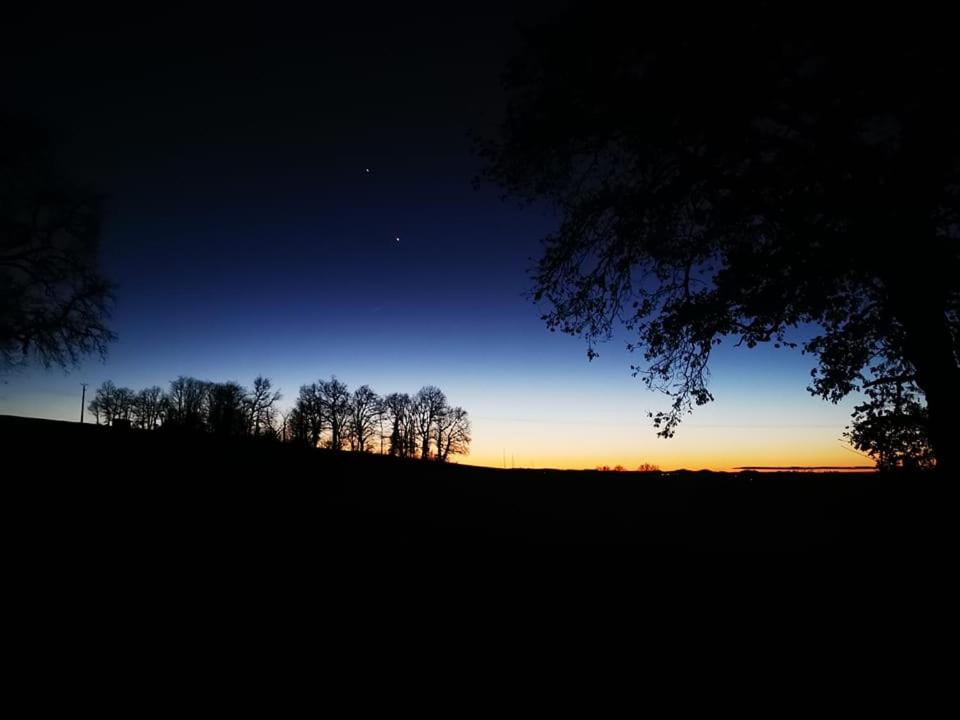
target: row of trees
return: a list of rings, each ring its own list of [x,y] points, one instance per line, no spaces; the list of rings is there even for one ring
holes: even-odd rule
[[[181,376],[171,382],[166,393],[158,385],[137,391],[122,387],[118,387],[111,381],[104,382],[99,388],[87,408],[98,424],[113,425],[120,421],[141,429],[153,429],[163,426],[235,436],[277,435],[278,403],[282,395],[273,389],[271,380],[262,376],[255,378],[252,391],[235,382],[212,382]]]
[[[229,436],[269,437],[310,447],[388,454],[401,457],[416,457],[444,462],[454,455],[468,454],[471,429],[468,414],[462,407],[451,407],[444,393],[436,386],[425,386],[414,395],[394,393],[381,397],[366,384],[351,392],[346,384],[334,377],[302,386],[293,408],[284,414],[277,405],[282,397],[269,378],[257,376],[251,390],[235,382],[212,382],[181,376],[171,382],[167,391],[155,386],[136,391],[107,381],[100,386],[87,408],[98,424],[113,425],[121,423],[148,430],[164,427]]]
[[[636,468],[635,472],[644,472],[642,473],[656,472],[660,472],[660,467],[657,465],[649,463],[642,463]],[[603,472],[628,472],[627,468],[620,464],[612,467],[608,465],[597,466],[596,470]]]
[[[287,418],[285,432],[292,441],[311,447],[325,447],[337,450],[347,447],[353,451],[365,452],[374,450],[399,457],[417,457],[445,462],[453,455],[468,454],[471,429],[468,414],[461,406],[451,407],[444,393],[436,386],[425,386],[412,396],[406,393],[392,393],[381,397],[365,384],[351,393],[346,385],[335,377],[301,386],[297,402]]]

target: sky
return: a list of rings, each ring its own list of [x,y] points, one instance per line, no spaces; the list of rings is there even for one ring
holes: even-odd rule
[[[747,465],[868,465],[840,439],[855,399],[832,405],[807,394],[812,359],[795,351],[720,347],[711,366],[715,402],[694,412],[671,441],[657,438],[646,414],[669,404],[631,375],[625,335],[599,347],[600,357],[588,363],[583,340],[548,332],[529,296],[529,271],[556,219],[549,208],[503,201],[498,190],[473,183],[481,164],[471,150],[471,136],[491,132],[502,106],[498,75],[516,43],[515,23],[544,15],[553,4],[416,7],[303,12],[272,3],[269,15],[201,13],[187,4],[169,3],[152,15],[100,16],[87,9],[53,15],[36,6],[18,11],[2,59],[3,105],[32,117],[50,131],[61,167],[108,197],[101,263],[118,288],[111,326],[118,336],[104,363],[94,358],[71,370],[31,368],[0,378],[0,413],[79,420],[81,385],[165,386],[179,374],[249,384],[258,373],[270,377],[290,405],[300,385],[330,376],[384,393],[437,385],[473,419],[473,444],[465,462],[496,466],[578,468],[611,465],[724,470]]]

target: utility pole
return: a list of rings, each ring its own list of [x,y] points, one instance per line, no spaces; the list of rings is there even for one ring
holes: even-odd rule
[[[80,423],[83,424],[84,422],[85,398],[85,394],[87,383],[82,383],[82,399],[81,404]]]

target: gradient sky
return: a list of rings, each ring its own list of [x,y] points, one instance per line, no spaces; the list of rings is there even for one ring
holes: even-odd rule
[[[789,350],[720,348],[711,369],[716,402],[698,410],[669,442],[657,438],[645,413],[668,405],[631,376],[623,337],[598,348],[601,357],[588,364],[583,340],[549,333],[525,293],[540,239],[554,225],[549,209],[503,202],[494,188],[472,186],[479,164],[470,149],[470,133],[488,131],[500,110],[498,75],[515,42],[513,5],[484,5],[482,13],[454,9],[289,13],[272,4],[270,16],[199,14],[189,5],[172,3],[152,16],[98,17],[85,11],[53,17],[34,7],[12,21],[14,42],[3,49],[4,103],[50,128],[61,165],[109,196],[102,263],[118,287],[112,325],[119,337],[105,363],[91,360],[71,371],[31,369],[6,376],[0,386],[0,413],[75,420],[79,415],[81,381],[95,387],[106,379],[137,389],[185,375],[250,384],[258,373],[271,377],[289,405],[301,384],[334,374],[353,387],[366,382],[381,394],[435,384],[472,415],[474,440],[468,462],[487,465],[590,467],[602,464],[725,469],[741,465],[867,465],[839,439],[855,401],[832,405],[807,395],[811,359]],[[529,5],[519,19],[539,13]]]

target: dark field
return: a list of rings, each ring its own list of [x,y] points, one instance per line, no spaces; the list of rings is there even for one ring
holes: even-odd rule
[[[114,430],[90,425],[0,417],[0,435],[10,471],[4,482],[8,513],[23,530],[18,541],[25,547],[77,547],[132,560],[143,553],[203,555],[274,554],[283,563],[316,553],[338,556],[418,551],[439,554],[510,547],[518,544],[627,545],[648,556],[683,553],[767,552],[858,553],[926,556],[945,547],[949,512],[944,478],[866,474],[605,473],[586,471],[502,470],[305,450],[278,444]]]

